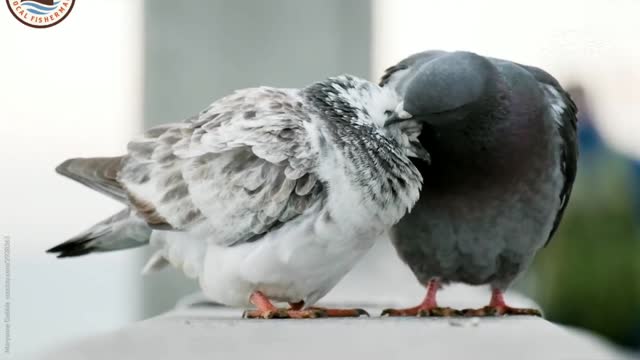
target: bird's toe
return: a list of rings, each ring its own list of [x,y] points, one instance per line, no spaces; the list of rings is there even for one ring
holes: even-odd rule
[[[449,307],[433,307],[435,308],[423,309],[418,311],[417,316],[420,317],[446,317],[461,316],[463,311]]]
[[[518,316],[518,315],[542,317],[542,314],[539,310],[530,308],[516,308],[508,306],[487,306],[477,309],[466,309],[462,310],[462,315],[469,317],[480,317],[503,316]]]
[[[411,309],[398,309],[388,308],[383,310],[380,316],[399,317],[416,316],[417,314],[417,310]]]

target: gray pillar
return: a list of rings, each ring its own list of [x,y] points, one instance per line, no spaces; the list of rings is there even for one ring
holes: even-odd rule
[[[239,88],[267,85],[282,87],[300,87],[329,76],[348,73],[368,78],[370,73],[372,5],[369,0],[195,0],[178,2],[174,0],[146,0],[145,5],[145,85],[144,106],[146,127],[168,122],[178,121],[198,112],[212,101]],[[195,291],[197,285],[172,269],[144,277],[143,317],[148,317],[167,310],[184,294]]]

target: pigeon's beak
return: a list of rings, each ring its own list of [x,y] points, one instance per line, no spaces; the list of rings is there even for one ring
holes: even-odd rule
[[[431,164],[431,157],[428,151],[421,145],[419,141],[413,141],[409,144],[411,144],[412,150],[414,153],[412,157],[414,157],[423,161],[427,163],[427,164]]]
[[[390,125],[408,120],[414,117],[413,116],[413,115],[407,112],[403,107],[404,103],[402,101],[396,108],[392,114],[385,122],[384,126],[386,127]]]

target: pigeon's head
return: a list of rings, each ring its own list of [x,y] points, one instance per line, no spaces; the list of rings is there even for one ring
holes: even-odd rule
[[[490,61],[483,57],[470,52],[454,52],[437,58],[422,65],[408,80],[402,101],[397,107],[390,122],[401,122],[408,119],[424,122],[433,126],[443,125],[470,118],[468,115],[481,111],[487,97],[495,86],[496,72]]]
[[[429,161],[429,155],[419,142],[418,137],[421,131],[422,123],[415,121],[404,121],[400,123],[391,123],[387,120],[393,115],[399,101],[397,93],[389,88],[382,88],[368,81],[348,75],[340,75],[311,85],[305,90],[309,98],[322,112],[325,117],[334,121],[345,121],[360,128],[372,129],[388,138],[393,139],[401,148],[407,156]]]

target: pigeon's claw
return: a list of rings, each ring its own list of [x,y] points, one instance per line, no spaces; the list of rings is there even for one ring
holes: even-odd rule
[[[435,307],[430,309],[420,310],[417,315],[419,317],[445,317],[460,316],[463,314],[460,310],[449,307]]]
[[[431,279],[427,286],[427,293],[424,299],[420,305],[414,307],[402,309],[384,309],[380,316],[406,316],[429,317],[442,317],[459,316],[463,314],[459,310],[448,307],[438,307],[436,300],[436,293],[440,286],[438,279]]]
[[[284,318],[288,318],[285,313],[282,312],[280,308],[275,310],[248,310],[244,311],[242,317],[249,319],[265,319]]]
[[[418,312],[421,311],[418,307],[411,307],[413,308],[398,309],[388,308],[383,310],[380,316],[400,317],[413,316],[417,316]]]
[[[535,316],[542,317],[542,315],[540,311],[536,309],[526,308],[516,308],[508,306],[505,302],[503,295],[503,290],[495,288],[492,291],[492,296],[489,305],[479,309],[466,309],[462,311],[465,316],[476,317],[494,316],[513,315]]]
[[[542,317],[542,314],[539,310],[530,308],[516,308],[504,305],[505,306],[493,306],[489,305],[479,309],[466,309],[462,310],[462,315],[470,317],[478,317],[497,316],[514,315],[535,316]]]
[[[380,316],[401,317],[442,317],[461,316],[462,312],[456,309],[448,307],[440,307],[436,306],[432,307],[424,307],[419,306],[410,308],[402,309],[384,309]]]
[[[326,311],[319,309],[302,309],[296,306],[288,309],[281,309],[274,306],[265,294],[259,291],[255,291],[250,297],[250,302],[256,306],[257,310],[248,310],[243,313],[243,318],[254,319],[305,319],[312,318],[327,317]]]
[[[368,312],[361,308],[345,309],[321,308],[323,307],[311,307],[307,309],[313,310],[324,311],[328,317],[356,317],[365,316],[369,317],[370,316]]]
[[[369,313],[363,309],[358,308],[350,309],[335,309],[320,307],[309,307],[305,309],[312,310],[316,310],[321,311],[325,313],[327,317],[356,317],[365,316],[370,317]],[[290,303],[290,309],[295,310],[299,310],[303,309],[305,304],[303,300],[295,303]]]
[[[327,313],[324,311],[316,309],[295,310],[287,309],[275,309],[271,310],[248,310],[243,313],[243,318],[252,319],[306,319],[327,317]]]

